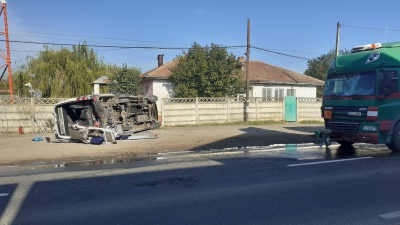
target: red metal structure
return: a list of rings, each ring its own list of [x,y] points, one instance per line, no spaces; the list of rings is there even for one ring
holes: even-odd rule
[[[4,20],[4,31],[0,33],[0,35],[5,35],[6,49],[6,55],[0,48],[0,58],[2,58],[7,62],[1,66],[0,65],[0,69],[4,67],[5,67],[3,71],[0,76],[0,82],[3,77],[6,71],[8,70],[8,72],[9,90],[0,90],[0,92],[8,92],[12,97],[13,93],[12,74],[11,65],[10,48],[9,43],[8,24],[7,17],[6,4],[6,0],[1,0],[1,5],[0,16],[2,16],[3,14]]]

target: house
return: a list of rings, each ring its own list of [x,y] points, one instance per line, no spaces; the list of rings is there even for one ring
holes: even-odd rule
[[[249,97],[278,97],[293,96],[307,98],[316,98],[317,90],[317,86],[323,86],[325,82],[315,78],[279,67],[271,65],[261,61],[251,61],[249,62],[250,72],[249,70],[250,89]],[[239,56],[239,61],[244,62],[244,58]],[[244,71],[246,69],[244,65]]]
[[[279,67],[268,64],[264,62],[251,60],[250,65],[249,77],[250,83],[250,97],[279,97],[292,96],[310,98],[316,98],[316,92],[317,86],[323,86],[324,82],[315,78]],[[165,98],[169,98],[173,96],[173,89],[174,85],[168,80],[168,76],[172,73],[172,69],[176,66],[176,61],[174,60],[163,65],[163,55],[158,55],[158,67],[142,74],[141,77],[142,79],[141,84],[146,96],[157,95],[159,99]],[[244,64],[243,70],[245,73],[245,64],[244,57],[242,56],[237,59]],[[156,103],[160,109],[160,100]]]
[[[161,99],[165,98],[169,98],[173,96],[173,89],[174,85],[168,80],[168,76],[172,73],[172,69],[176,66],[176,61],[173,60],[163,65],[163,54],[159,54],[157,58],[158,63],[158,67],[144,73],[140,75],[141,79],[142,79],[141,84],[144,91],[144,95],[147,96],[155,95],[158,97],[157,106],[161,110]]]

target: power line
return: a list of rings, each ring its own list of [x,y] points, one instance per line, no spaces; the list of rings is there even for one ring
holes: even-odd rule
[[[129,49],[150,49],[169,50],[187,50],[191,48],[187,47],[170,47],[150,46],[133,46],[113,45],[94,45],[86,44],[86,46],[96,48],[112,48],[106,51],[108,51],[112,50]],[[67,46],[76,46],[76,44],[64,43],[43,42],[27,41],[14,40],[10,40],[8,41],[14,43],[35,44],[46,45]],[[231,49],[236,48],[243,48],[247,46],[219,46],[222,48],[227,48]],[[6,40],[2,39],[4,40],[0,40],[5,42]],[[204,48],[208,48],[206,47],[201,47]],[[99,51],[101,50],[96,50]]]
[[[293,62],[288,60],[283,59],[283,58],[272,53],[267,52],[256,49],[254,50],[260,53],[264,54],[270,57],[281,60],[285,62],[293,64],[299,66],[304,66],[298,63]],[[302,59],[298,59],[296,60],[300,60]],[[272,56],[273,55],[275,56]]]
[[[108,48],[129,49],[151,49],[172,50],[184,50],[191,49],[188,47],[170,47],[150,46],[133,46],[113,45],[94,45],[86,44],[86,46],[96,48]],[[48,45],[69,46],[76,46],[76,44],[66,43],[61,43],[45,42],[27,41],[13,40],[9,40],[9,42],[16,43],[33,44]],[[243,48],[247,46],[245,46],[220,46],[223,48]],[[0,40],[5,42],[6,40],[2,39],[4,40]]]
[[[269,50],[281,52],[290,52],[304,54],[317,55],[321,54],[319,53],[304,52],[294,51],[289,50],[275,49],[269,49]]]
[[[254,46],[251,46],[251,48],[257,49],[263,51],[277,54],[282,55],[289,57],[301,59],[305,60],[309,60],[311,59],[303,57],[292,55],[291,55],[284,53],[274,51],[263,48],[258,47]]]
[[[131,39],[112,38],[99,37],[91,36],[74,35],[70,34],[61,34],[51,33],[35,32],[16,30],[8,30],[10,31],[26,33],[30,33],[43,34],[61,36],[77,37],[84,38],[90,38],[99,39],[112,40],[131,41],[147,43],[167,44],[172,44],[185,45],[189,45],[191,44],[177,43],[162,42],[152,41],[147,41]]]
[[[187,50],[191,48],[187,47],[172,47],[150,46],[134,46],[114,45],[94,45],[86,44],[86,46],[96,48],[111,48],[105,51],[108,51],[124,49],[148,49],[169,50]],[[13,40],[9,40],[9,42],[16,43],[33,44],[48,45],[69,46],[76,46],[76,44],[64,43],[43,42],[29,41]],[[254,46],[250,46],[252,48],[267,52],[294,58],[305,60],[311,60],[308,58],[302,57],[288,54],[270,50],[267,49]],[[243,45],[241,46],[237,45],[239,46],[220,46],[223,48],[230,48],[228,49],[237,48],[243,48],[247,47]],[[6,40],[2,39],[4,40],[0,40],[5,42]],[[206,48],[208,47],[203,47]]]
[[[48,39],[56,40],[73,41],[79,41],[84,42],[85,40],[70,39],[62,38],[49,37],[39,36],[30,35],[18,34],[13,34],[10,36],[15,36],[32,37]],[[95,43],[110,44],[115,44],[122,45],[124,44],[118,43],[104,42],[98,41],[94,41],[90,40],[91,43]]]
[[[399,32],[400,30],[393,29],[377,28],[373,28],[365,27],[355,26],[340,24],[341,26],[353,28],[362,29],[375,30],[388,31],[392,31]]]
[[[112,40],[130,41],[137,42],[150,43],[169,44],[190,45],[192,44],[177,43],[163,42],[151,41],[147,41],[131,39],[111,38],[100,37],[92,36],[75,35],[69,34],[59,34],[55,33],[39,32],[28,31],[18,30],[8,30],[10,31],[26,33],[47,34],[47,35],[68,36],[72,37],[89,38],[99,39]],[[16,34],[12,34],[15,35],[20,36],[35,37],[51,39],[63,40],[76,41],[78,40],[74,40],[68,39],[49,37],[37,36],[28,35]],[[274,53],[273,50],[280,51],[291,52],[307,54],[319,54],[317,53],[301,52],[285,50],[274,49],[270,49],[267,51],[270,51]],[[104,42],[90,41],[91,42],[97,43],[114,44],[109,42]],[[184,49],[190,49],[188,48],[181,48]],[[290,57],[292,56],[288,55],[286,55]],[[239,46],[237,47],[241,47],[243,46]],[[56,45],[58,44],[53,44]],[[123,44],[118,44],[121,45]]]

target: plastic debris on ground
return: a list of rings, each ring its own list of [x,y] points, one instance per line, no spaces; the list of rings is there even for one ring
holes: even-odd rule
[[[31,140],[37,142],[45,140],[43,138],[38,136],[39,137],[35,137]]]
[[[45,137],[47,143],[69,143],[73,142],[72,140],[58,139],[54,140],[54,141],[49,138],[51,137]]]
[[[92,144],[96,145],[100,145],[104,142],[104,138],[102,137],[95,137],[91,139],[90,142]]]
[[[157,135],[149,131],[143,131],[141,132],[135,133],[127,138],[129,139],[127,140],[131,140],[148,139],[156,139],[157,137]]]

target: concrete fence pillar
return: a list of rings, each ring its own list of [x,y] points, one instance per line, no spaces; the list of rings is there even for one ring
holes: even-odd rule
[[[255,115],[256,113],[255,118],[257,122],[258,120],[258,98],[255,98]]]
[[[226,97],[227,105],[227,122],[230,122],[230,98],[228,97]]]
[[[165,124],[164,120],[165,122],[165,100],[163,97],[161,100],[161,116],[162,120],[161,124],[163,128]]]
[[[196,122],[195,120],[196,123],[194,124],[199,124],[199,120],[198,107],[199,100],[198,97],[195,99],[195,118]]]
[[[296,120],[298,123],[299,119],[299,98],[296,98]]]
[[[31,97],[30,102],[29,114],[31,127],[31,133],[34,133],[35,131],[35,126],[34,117],[35,119],[34,115],[35,117],[34,112],[34,108],[35,104],[34,99],[35,98]]]

